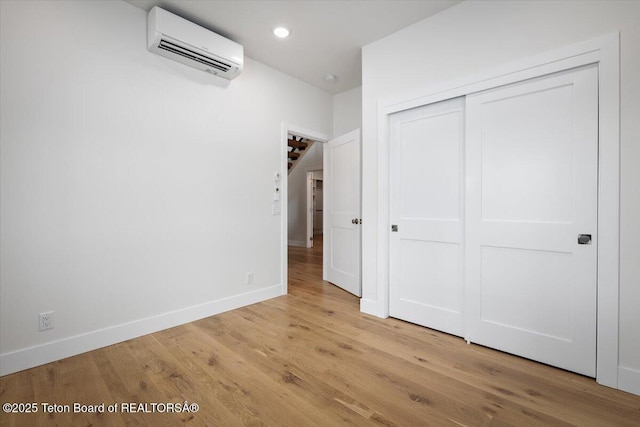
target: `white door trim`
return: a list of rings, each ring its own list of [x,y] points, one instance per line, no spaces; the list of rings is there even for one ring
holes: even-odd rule
[[[306,173],[306,207],[305,211],[306,213],[306,247],[310,248],[314,246],[313,238],[314,234],[314,220],[315,216],[314,205],[314,199],[313,188],[317,180],[314,176],[314,172],[321,172],[323,169],[308,169]]]
[[[307,171],[306,176],[306,206],[305,210],[306,218],[306,241],[305,243],[307,248],[313,247],[313,239],[312,241],[313,233],[313,171]]]
[[[328,141],[329,137],[325,134],[298,126],[290,123],[282,122],[281,129],[281,146],[280,153],[281,163],[280,168],[281,220],[280,226],[281,228],[281,241],[280,245],[281,259],[281,269],[280,273],[282,286],[281,295],[286,295],[288,292],[288,282],[287,278],[288,266],[288,182],[287,178],[288,174],[288,163],[287,159],[288,147],[288,135],[291,134],[301,137],[324,143]]]
[[[597,371],[596,378],[598,383],[618,389],[618,344],[619,278],[619,231],[620,109],[619,32],[611,34],[522,60],[462,79],[435,86],[410,91],[406,95],[391,99],[380,100],[377,105],[378,143],[378,180],[377,185],[378,207],[377,240],[377,300],[361,300],[361,311],[381,317],[389,317],[389,246],[390,214],[389,116],[394,113],[416,107],[540,76],[590,64],[599,64],[599,127],[598,234],[599,238],[598,259]]]

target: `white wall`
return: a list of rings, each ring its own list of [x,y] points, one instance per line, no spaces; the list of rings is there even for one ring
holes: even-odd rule
[[[342,135],[351,131],[362,127],[362,87],[358,87],[333,96],[333,134],[334,138]]]
[[[375,306],[377,299],[377,172],[377,100],[413,93],[417,89],[466,77],[487,69],[620,30],[621,50],[621,113],[620,280],[620,385],[626,390],[640,393],[640,278],[640,220],[640,173],[637,166],[640,162],[640,65],[640,2],[586,1],[551,2],[533,1],[504,2],[500,1],[472,1],[463,3],[363,48],[363,216],[366,220],[363,226],[363,305]]]
[[[322,170],[323,166],[323,143],[319,142],[315,142],[309,150],[294,168],[292,172],[288,175],[288,244],[296,246],[306,246],[306,182],[307,172],[313,170]]]
[[[0,251],[0,369],[3,374],[206,316],[281,293],[281,217],[271,215],[273,174],[281,169],[281,132],[283,120],[328,134],[332,131],[332,96],[248,58],[243,74],[224,89],[214,77],[146,51],[146,13],[124,2],[2,1],[0,5],[1,174]],[[54,310],[55,329],[38,333],[37,313]],[[254,285],[244,285],[246,271],[254,272]]]

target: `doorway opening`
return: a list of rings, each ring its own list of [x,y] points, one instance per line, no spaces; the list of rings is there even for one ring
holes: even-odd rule
[[[360,210],[360,130],[358,129],[328,141],[327,137],[316,137],[284,125],[283,130],[283,170],[290,170],[282,184],[282,197],[285,205],[282,209],[283,219],[282,261],[283,295],[288,293],[288,262],[290,248],[318,249],[318,244],[313,248],[311,244],[313,237],[313,184],[315,180],[316,195],[320,176],[315,173],[322,170],[322,253],[320,257],[322,274],[319,279],[324,280],[357,296],[361,297],[360,268],[360,226],[362,222]],[[302,137],[327,144],[317,144],[305,154],[304,161],[299,163],[294,167],[288,168],[291,146],[299,143]],[[313,172],[310,178],[307,172]],[[310,184],[312,190],[307,192]]]
[[[314,234],[322,234],[322,214],[323,210],[321,197],[323,173],[323,144],[312,139],[298,136],[290,133],[287,140],[287,186],[288,190],[287,199],[287,227],[288,235],[287,246],[312,248]]]
[[[287,243],[288,269],[287,273],[289,280],[301,284],[322,281],[323,251],[322,243],[323,221],[322,191],[323,173],[323,143],[291,133],[288,137],[287,165],[288,173],[287,177],[288,185],[287,206],[288,220],[287,224],[288,238]]]
[[[311,184],[315,184],[316,192],[318,188],[318,179],[322,179],[323,159],[323,143],[328,141],[328,137],[322,134],[295,126],[283,124],[282,141],[282,227],[283,231],[282,248],[282,270],[283,295],[288,293],[288,285],[289,277],[298,276],[301,271],[306,275],[313,274],[313,278],[322,281],[323,261],[322,242],[321,237],[323,208],[321,200],[314,205],[313,185],[309,185],[309,174],[312,179]],[[314,227],[319,241],[313,248]],[[319,200],[316,193],[315,200]]]

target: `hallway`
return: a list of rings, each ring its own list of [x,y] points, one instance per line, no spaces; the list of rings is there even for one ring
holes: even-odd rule
[[[315,285],[321,287],[329,284],[322,280],[323,244],[323,234],[314,235],[314,246],[311,248],[307,248],[292,246],[288,246],[288,267],[289,291],[291,292],[292,285]]]

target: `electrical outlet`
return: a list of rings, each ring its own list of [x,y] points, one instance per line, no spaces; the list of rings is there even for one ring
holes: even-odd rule
[[[39,330],[41,331],[54,328],[53,327],[53,311],[48,311],[50,312],[44,312],[39,314]]]
[[[251,285],[253,282],[253,272],[247,272],[246,275],[246,283],[247,285]]]

